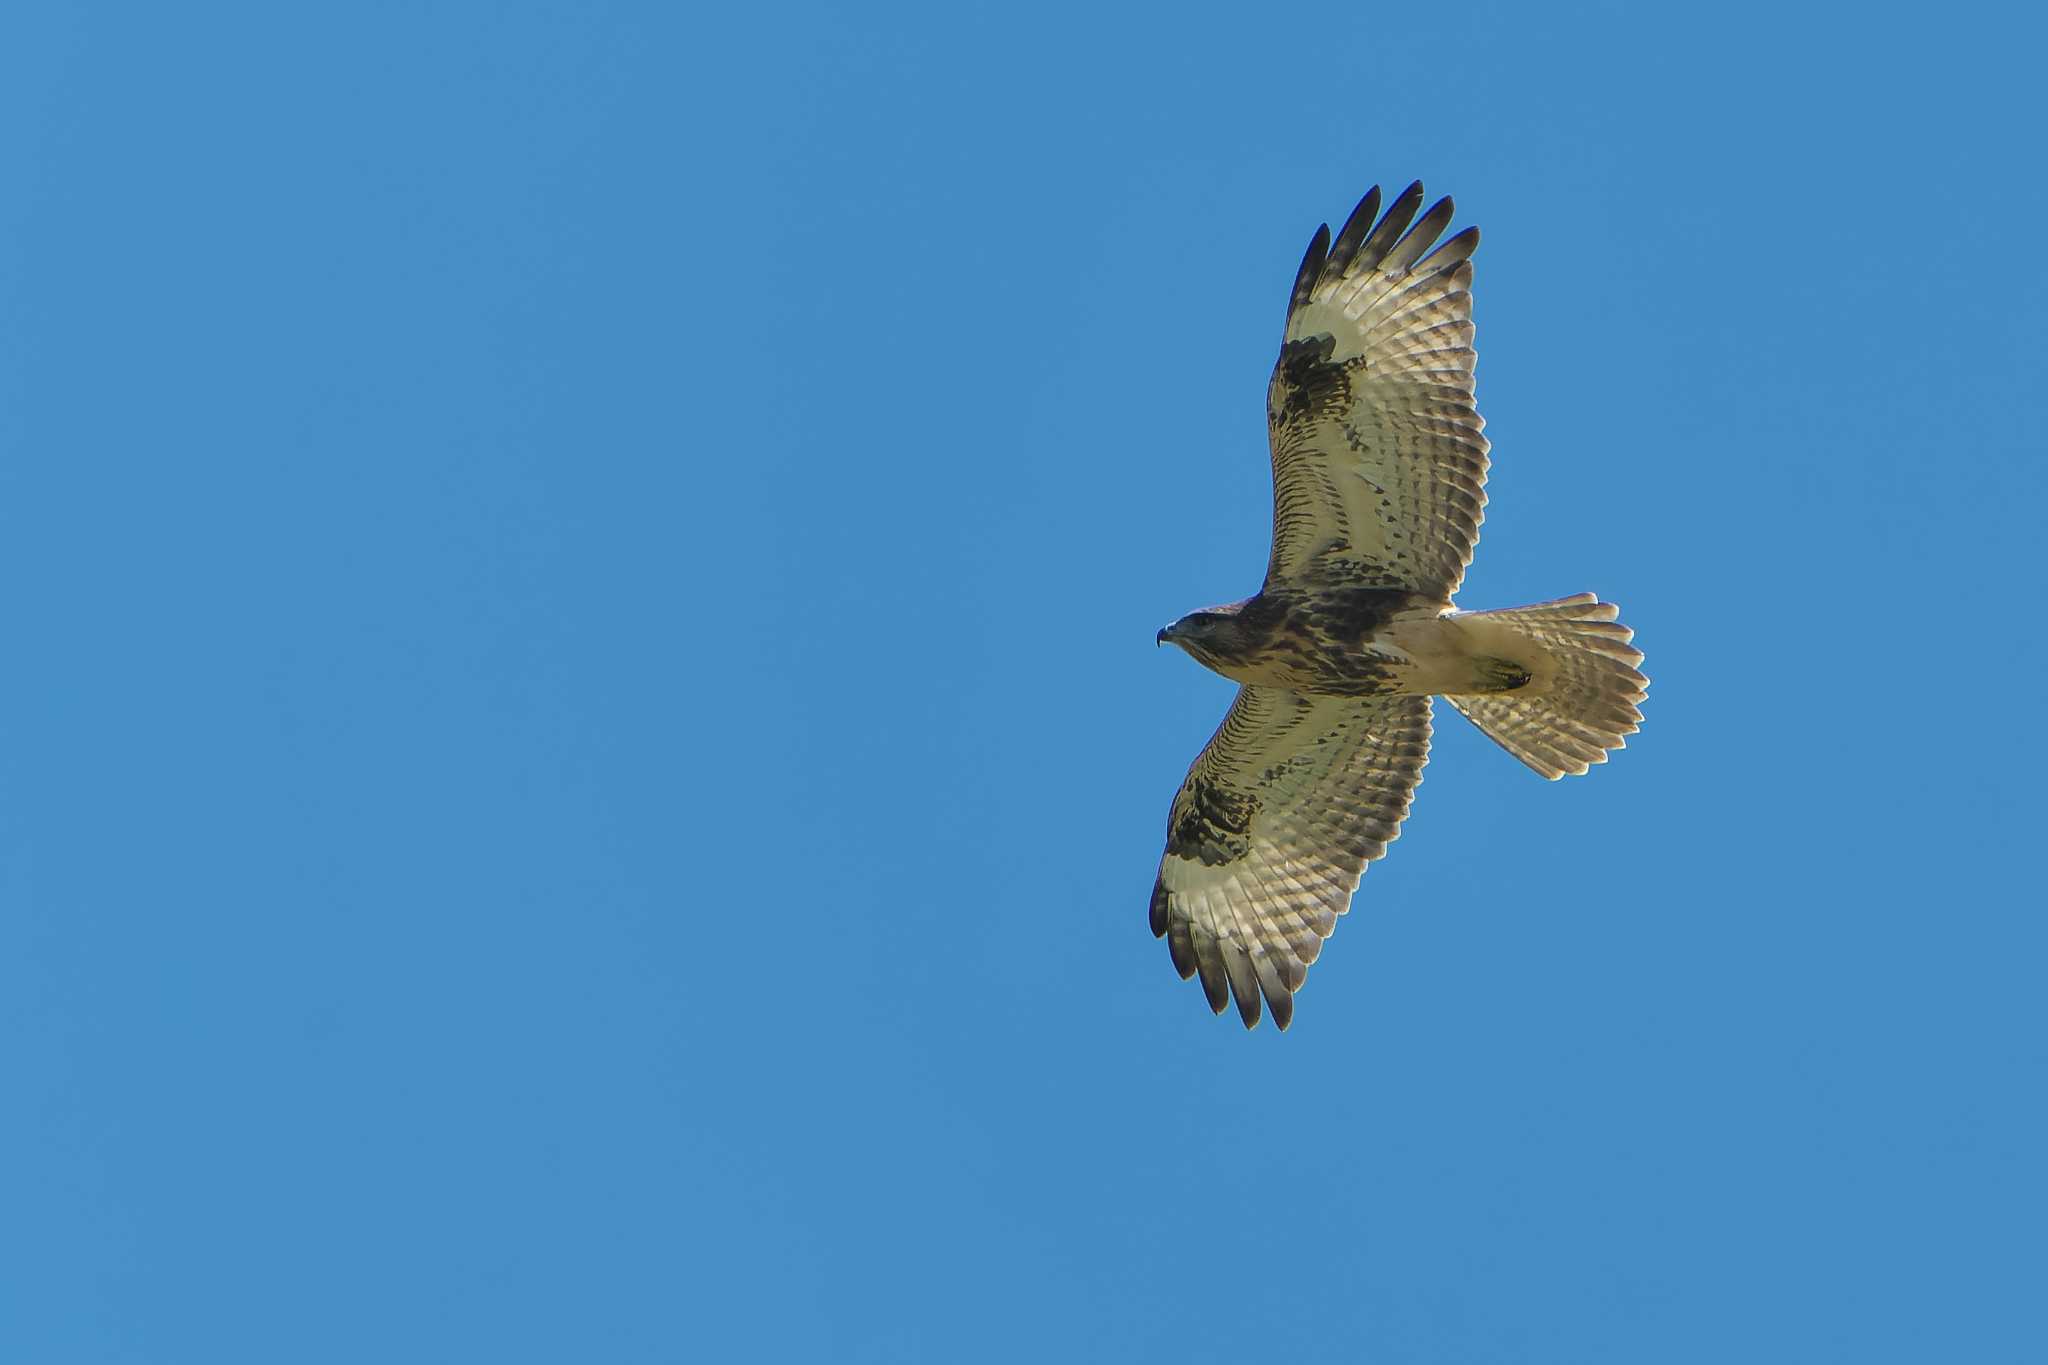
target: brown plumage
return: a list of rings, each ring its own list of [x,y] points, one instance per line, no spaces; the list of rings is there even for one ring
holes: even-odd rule
[[[1447,197],[1417,217],[1424,195],[1417,181],[1379,215],[1380,189],[1368,193],[1335,238],[1319,227],[1298,272],[1267,400],[1275,498],[1272,549],[1264,585],[1252,598],[1190,614],[1158,634],[1242,687],[1228,714],[1193,765],[1169,813],[1166,849],[1151,899],[1151,924],[1184,979],[1199,975],[1211,1009],[1220,1012],[1234,999],[1247,1028],[1268,1008],[1281,1029],[1291,1021],[1294,997],[1365,869],[1397,835],[1428,757],[1432,695],[1444,695],[1488,735],[1545,778],[1584,772],[1638,728],[1646,682],[1616,609],[1588,594],[1505,611],[1459,612],[1451,606],[1479,536],[1489,449],[1474,401],[1470,290],[1476,227],[1435,244],[1455,212]]]

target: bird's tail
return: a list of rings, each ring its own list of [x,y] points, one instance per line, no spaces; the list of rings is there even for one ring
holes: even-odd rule
[[[1501,670],[1501,690],[1449,695],[1448,699],[1490,738],[1547,779],[1585,772],[1638,729],[1648,681],[1636,668],[1644,656],[1629,644],[1633,631],[1617,622],[1618,608],[1588,593],[1533,605],[1494,611],[1454,613],[1474,652],[1516,666]]]

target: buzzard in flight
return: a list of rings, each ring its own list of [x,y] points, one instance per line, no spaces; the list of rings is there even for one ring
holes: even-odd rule
[[[1378,186],[1365,196],[1333,241],[1327,224],[1317,230],[1297,275],[1267,400],[1274,492],[1272,546],[1265,582],[1252,598],[1190,613],[1157,634],[1241,688],[1174,799],[1149,917],[1183,979],[1199,975],[1210,1007],[1220,1014],[1233,997],[1248,1029],[1267,1007],[1284,1030],[1307,971],[1352,898],[1364,869],[1397,835],[1428,757],[1433,696],[1442,695],[1487,735],[1546,779],[1585,772],[1638,729],[1646,682],[1616,607],[1589,593],[1514,609],[1468,612],[1452,608],[1482,522],[1489,448],[1475,404],[1470,290],[1476,227],[1436,244],[1455,211],[1448,197],[1423,212],[1420,182],[1405,189],[1381,217]]]

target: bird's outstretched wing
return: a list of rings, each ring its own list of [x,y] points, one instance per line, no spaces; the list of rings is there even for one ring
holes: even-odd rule
[[[1470,288],[1477,228],[1469,228],[1429,251],[1454,214],[1453,202],[1444,197],[1414,222],[1424,191],[1417,181],[1376,220],[1381,191],[1370,191],[1333,241],[1325,224],[1307,249],[1291,297],[1283,346],[1269,385],[1268,409],[1276,509],[1267,583],[1291,579],[1355,582],[1436,594],[1448,601],[1461,582],[1483,519],[1488,446],[1475,405]]]
[[[1405,817],[1428,756],[1431,722],[1429,697],[1319,698],[1263,686],[1245,686],[1193,766],[1171,807],[1166,848],[1151,900],[1151,928],[1168,941],[1174,964],[1184,979],[1199,974],[1212,1011],[1221,1013],[1233,993],[1246,1027],[1258,1023],[1262,995],[1280,1029],[1291,1021],[1293,994],[1350,901],[1367,862],[1382,855]]]

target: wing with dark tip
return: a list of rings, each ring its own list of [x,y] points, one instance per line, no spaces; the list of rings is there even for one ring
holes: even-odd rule
[[[1293,995],[1350,902],[1364,869],[1397,835],[1428,757],[1431,699],[1411,696],[1358,699],[1317,698],[1275,688],[1245,686],[1189,773],[1170,810],[1166,848],[1151,900],[1151,930],[1168,941],[1173,963],[1184,979],[1199,975],[1211,1009],[1220,1014],[1233,995],[1246,1028],[1259,1022],[1262,998],[1281,1030],[1291,1022]]]
[[[1324,225],[1311,242],[1292,291],[1283,348],[1270,382],[1268,408],[1275,491],[1275,515],[1268,583],[1289,579],[1367,583],[1437,594],[1447,601],[1460,585],[1483,519],[1488,446],[1475,404],[1470,290],[1476,227],[1436,244],[1455,212],[1449,197],[1420,214],[1424,190],[1413,183],[1379,217],[1380,189],[1370,191],[1333,240]]]

